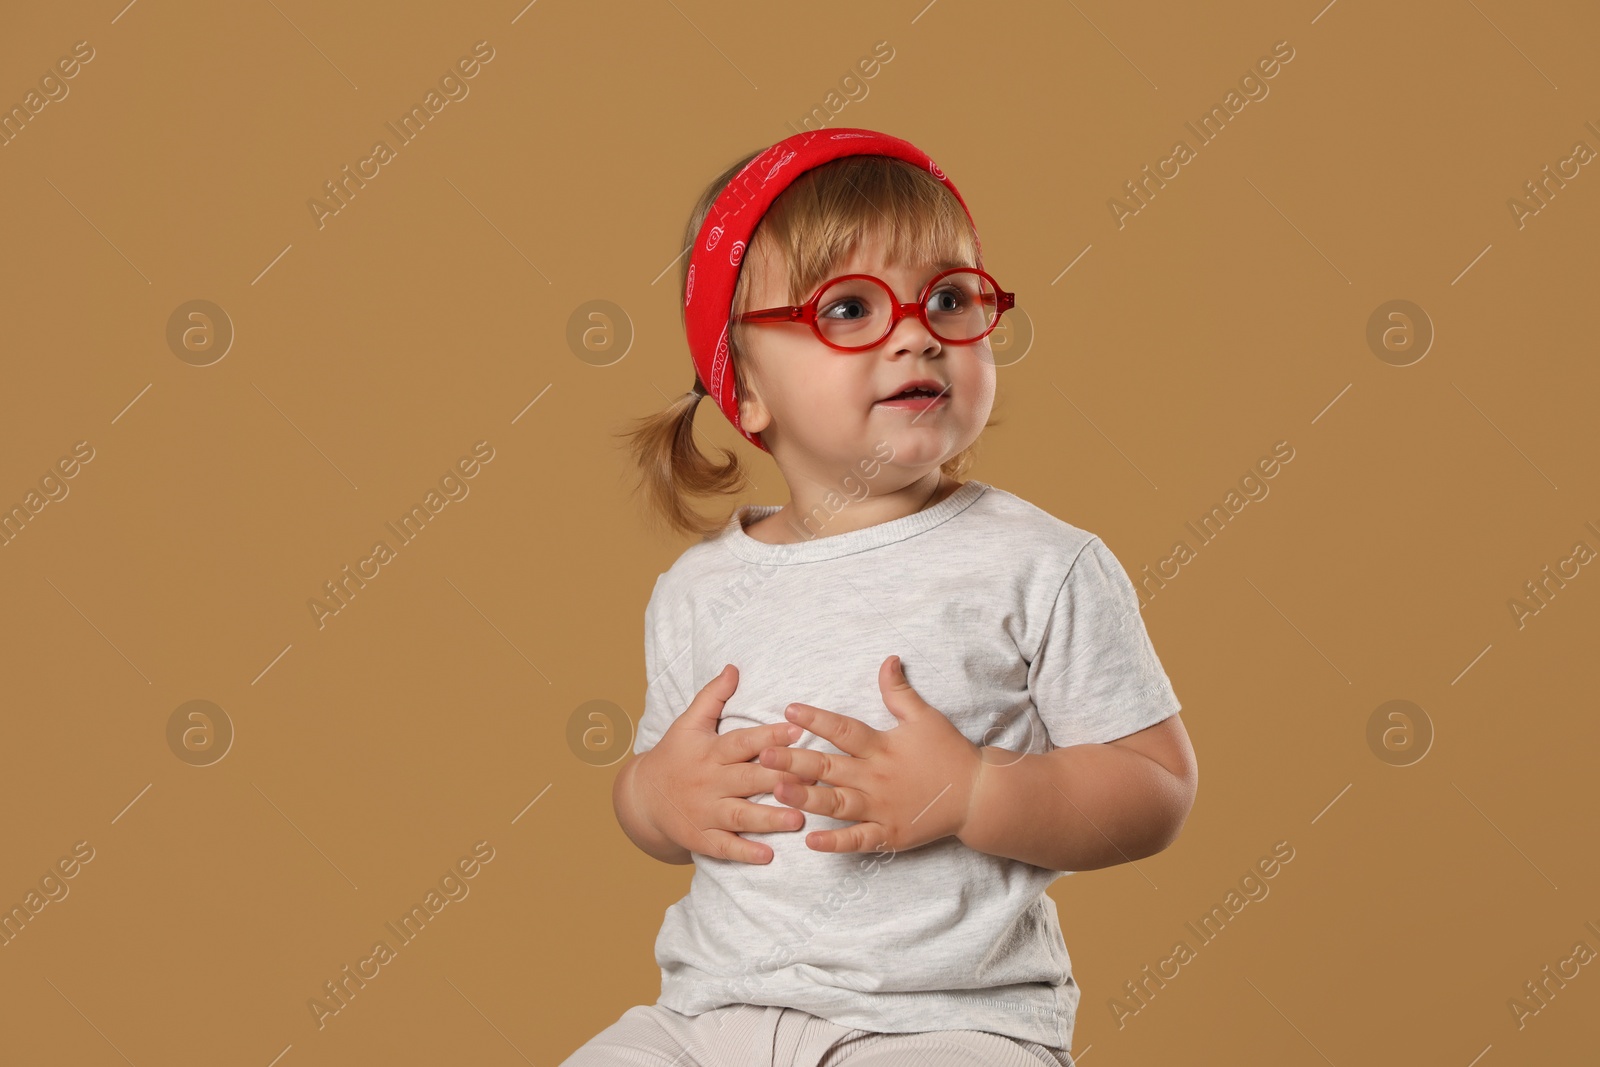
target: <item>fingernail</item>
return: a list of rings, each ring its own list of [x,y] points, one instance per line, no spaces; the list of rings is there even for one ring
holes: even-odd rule
[[[791,705],[785,709],[785,714],[788,719],[794,720],[798,717],[799,711],[795,706]]]
[[[801,728],[797,725],[791,725],[788,732],[789,741],[795,741],[799,740],[803,732]]]

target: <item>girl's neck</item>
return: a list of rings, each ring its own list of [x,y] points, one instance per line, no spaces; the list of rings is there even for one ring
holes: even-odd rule
[[[813,501],[805,492],[798,501],[791,489],[791,500],[778,511],[745,527],[744,532],[755,540],[770,544],[793,544],[846,533],[902,518],[937,505],[965,484],[937,469],[894,492],[857,499],[846,498],[845,506],[835,511],[826,500],[831,495],[838,498],[837,490],[823,490]]]

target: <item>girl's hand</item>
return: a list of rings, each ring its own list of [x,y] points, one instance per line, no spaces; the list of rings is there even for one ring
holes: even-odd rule
[[[857,719],[804,704],[790,705],[787,717],[837,746],[845,755],[819,753],[807,749],[769,748],[761,752],[760,765],[779,771],[791,771],[834,787],[783,783],[774,790],[776,799],[802,810],[857,823],[844,829],[815,831],[806,837],[807,847],[822,852],[861,852],[885,847],[894,851],[908,850],[962,831],[983,760],[978,749],[938,710],[920,698],[905,677],[899,656],[890,656],[880,666],[879,683],[885,704],[900,722],[895,729],[880,732]]]
[[[638,757],[633,792],[659,833],[689,852],[758,864],[770,863],[774,853],[769,846],[741,838],[738,832],[771,832],[800,829],[805,817],[792,809],[740,799],[807,781],[793,774],[760,766],[754,759],[765,747],[786,745],[802,736],[801,728],[786,722],[738,729],[718,735],[717,728],[724,705],[737,689],[738,671],[731,664],[698,692],[686,710],[674,720],[654,747]]]

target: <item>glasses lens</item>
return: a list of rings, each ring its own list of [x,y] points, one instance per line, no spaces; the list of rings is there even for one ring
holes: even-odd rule
[[[866,278],[851,278],[835,281],[824,290],[817,303],[817,328],[828,342],[845,347],[866,347],[876,344],[888,334],[892,317],[892,296],[883,285]],[[929,324],[937,337],[948,342],[972,341],[988,331],[998,316],[996,289],[984,275],[972,270],[958,270],[941,277],[929,294],[925,307]]]
[[[817,328],[829,343],[849,347],[873,345],[887,334],[891,320],[890,295],[881,285],[864,278],[851,278],[833,282],[824,290],[817,303]]]
[[[925,305],[928,321],[934,333],[944,340],[957,342],[973,340],[988,331],[997,317],[996,289],[983,274],[968,270],[959,270],[946,275],[938,280]]]

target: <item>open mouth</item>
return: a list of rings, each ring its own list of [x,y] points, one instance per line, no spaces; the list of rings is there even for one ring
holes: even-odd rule
[[[949,391],[948,387],[941,390],[920,386],[904,389],[901,392],[877,402],[875,406],[901,410],[924,411],[947,405],[949,401]]]

